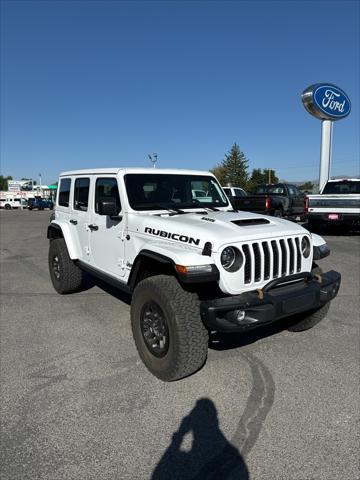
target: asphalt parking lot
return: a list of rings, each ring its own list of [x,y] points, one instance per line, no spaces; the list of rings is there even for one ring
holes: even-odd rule
[[[53,290],[48,274],[46,229],[50,212],[0,211],[1,240],[0,265],[1,316],[2,454],[1,479],[74,480],[196,479],[285,480],[354,480],[359,478],[359,320],[360,236],[331,234],[326,237],[333,253],[321,262],[322,269],[335,269],[342,273],[342,287],[325,320],[312,330],[296,334],[288,332],[283,323],[244,335],[212,336],[208,361],[202,370],[187,379],[170,384],[159,381],[148,372],[139,360],[132,338],[129,317],[129,298],[104,285],[89,283],[87,291],[62,297]]]

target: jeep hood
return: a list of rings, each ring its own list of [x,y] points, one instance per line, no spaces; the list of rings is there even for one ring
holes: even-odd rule
[[[206,213],[202,211],[175,215],[162,214],[153,215],[138,213],[129,216],[129,231],[141,233],[151,237],[184,244],[188,244],[202,248],[206,242],[212,242],[213,252],[226,245],[234,243],[270,239],[292,235],[310,234],[309,232],[299,225],[284,219],[247,212],[213,211]],[[186,238],[191,239],[187,242]]]

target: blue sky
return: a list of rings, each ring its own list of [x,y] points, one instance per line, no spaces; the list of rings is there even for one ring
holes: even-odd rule
[[[1,0],[1,173],[16,178],[41,176],[47,184],[55,181],[60,171],[75,168],[110,166],[148,166],[147,153],[158,152],[158,167],[209,169],[221,161],[235,141],[249,158],[251,168],[274,168],[280,177],[293,181],[318,178],[321,122],[308,114],[301,103],[300,94],[310,84],[324,81],[333,83],[344,89],[352,101],[352,115],[334,125],[332,175],[355,175],[359,170],[359,1],[130,1],[33,1]]]

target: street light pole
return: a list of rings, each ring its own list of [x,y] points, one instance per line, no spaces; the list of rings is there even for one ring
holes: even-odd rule
[[[39,189],[38,191],[40,196],[42,196],[41,190],[42,182],[42,176],[40,172],[39,175]]]
[[[150,160],[153,164],[153,168],[155,168],[155,165],[157,161],[158,156],[157,153],[152,153],[154,154],[148,154],[149,161]]]

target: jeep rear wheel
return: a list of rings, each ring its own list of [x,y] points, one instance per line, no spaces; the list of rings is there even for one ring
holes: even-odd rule
[[[148,370],[163,381],[174,381],[190,375],[200,369],[206,361],[208,345],[208,332],[201,321],[199,301],[196,294],[185,291],[174,277],[163,275],[159,275],[145,279],[138,284],[133,294],[131,306],[131,319],[133,335],[137,349],[141,358]]]
[[[65,241],[62,237],[57,239],[51,240],[49,248],[48,262],[50,275],[54,288],[58,293],[63,294],[74,292],[80,289],[83,281],[83,271],[70,259]]]

